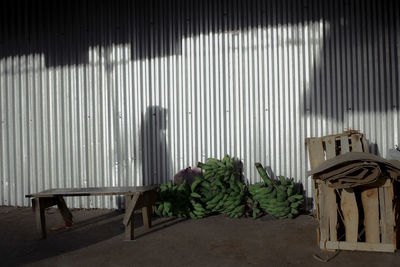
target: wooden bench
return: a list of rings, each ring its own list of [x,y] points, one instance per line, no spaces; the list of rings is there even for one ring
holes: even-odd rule
[[[157,186],[124,187],[74,188],[52,189],[46,190],[39,193],[25,195],[29,198],[32,198],[32,205],[36,218],[37,229],[42,238],[45,239],[47,235],[46,230],[46,226],[45,209],[49,207],[57,205],[67,227],[72,226],[73,220],[72,215],[67,206],[64,197],[75,196],[98,196],[123,195],[125,196],[126,204],[125,215],[123,219],[123,222],[125,226],[125,240],[134,240],[134,222],[133,217],[135,209],[136,210],[142,209],[143,224],[147,229],[151,227],[151,220],[152,208],[155,203]]]

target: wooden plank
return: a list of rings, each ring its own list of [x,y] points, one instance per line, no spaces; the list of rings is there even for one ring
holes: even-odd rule
[[[152,228],[151,227],[151,216],[152,210],[151,206],[146,206],[148,207],[142,207],[142,215],[143,223],[146,229]]]
[[[379,192],[378,188],[372,188],[361,191],[361,198],[363,206],[364,212],[364,221],[366,241],[368,243],[379,243],[380,241],[379,213]],[[361,138],[362,147],[361,149],[357,146],[354,147],[354,152],[369,152],[368,144],[364,135],[362,135]]]
[[[351,135],[351,137],[352,148],[351,152],[363,152],[363,151],[360,135],[356,134],[355,134]]]
[[[361,192],[361,196],[362,204],[364,212],[364,221],[366,241],[368,243],[380,243],[380,238],[379,215],[379,199],[378,188],[369,188],[371,189],[366,189]]]
[[[327,214],[329,218],[329,236],[331,241],[336,241],[337,239],[337,209],[336,194],[334,188],[327,186],[326,189],[326,208]]]
[[[358,235],[359,213],[355,195],[354,191],[351,189],[343,189],[341,197],[341,208],[343,212],[344,221],[346,237],[346,241],[351,242],[357,242]],[[351,152],[362,152],[362,146],[359,134],[355,134],[350,135],[352,146]],[[342,149],[348,149],[347,144],[348,146],[348,137],[347,137],[340,140],[344,142],[344,146],[342,143]]]
[[[384,187],[379,187],[378,190],[380,217],[380,222],[381,242],[384,243],[388,243],[387,232],[388,231],[386,227],[387,226],[385,222],[387,221],[385,207],[385,192]]]
[[[324,186],[325,194],[326,194],[325,201],[325,216],[328,217],[329,235],[329,240],[333,241],[337,241],[337,210],[336,194],[334,189],[328,186]],[[330,159],[336,157],[336,143],[334,135],[333,137],[328,137],[325,142],[326,151],[326,155],[327,159]]]
[[[139,199],[138,199],[134,208],[134,210],[138,210],[141,209],[142,211],[142,215],[143,223],[146,228],[151,228],[151,216],[153,212],[153,206],[155,205],[155,201],[157,196],[157,193],[154,189],[153,191],[149,191],[142,193],[142,194]]]
[[[371,243],[357,242],[356,243],[340,241],[329,241],[324,244],[327,249],[338,250],[344,250],[363,251],[384,252],[394,252],[396,247],[392,244]]]
[[[325,139],[326,155],[327,159],[330,159],[335,157],[336,155],[336,142],[334,137],[330,137]]]
[[[318,138],[311,138],[307,140],[309,154],[309,158],[311,167],[311,169],[313,169],[317,167],[322,163],[325,161],[324,151],[323,150],[322,139]],[[320,217],[320,211],[319,204],[320,206],[319,194],[319,190],[316,184],[314,179],[313,178],[314,200],[316,213],[316,217],[320,222],[321,224]],[[320,231],[321,227],[317,229],[317,235],[320,241],[322,238],[325,242],[328,238],[326,230],[323,234]]]
[[[47,237],[46,224],[46,220],[45,207],[44,207],[46,200],[44,199],[36,198],[32,200],[35,211],[36,223],[36,227],[38,232],[42,239],[44,239]]]
[[[359,214],[356,200],[354,192],[352,189],[343,189],[341,195],[341,207],[343,215],[345,228],[346,241],[351,242],[357,242],[358,232]]]
[[[364,135],[363,134],[361,140],[362,144],[364,153],[365,152],[369,153],[369,146],[367,141]]]
[[[128,195],[125,197],[126,201],[126,208],[124,217],[123,222],[124,225],[127,225],[130,221],[133,216],[134,210],[137,202],[141,194],[139,193],[137,193],[133,195],[132,196]]]
[[[317,168],[319,165],[325,161],[325,157],[323,148],[322,139],[318,138],[310,138],[308,144],[311,169]]]
[[[26,195],[26,197],[45,197],[68,196],[91,196],[114,195],[132,195],[137,192],[144,192],[154,190],[157,188],[157,185],[153,185],[151,186],[136,186],[114,187],[99,187],[77,188],[67,188],[51,189],[47,190],[37,193]]]
[[[349,152],[350,152],[349,143],[349,138],[346,134],[345,136],[341,136],[340,141],[341,139],[341,148],[340,152],[342,152],[339,154],[343,154]]]
[[[324,183],[323,183],[319,185],[319,193],[320,191],[319,198],[319,208],[320,214],[319,225],[320,239],[320,243],[325,242],[329,240],[329,228],[330,230],[329,223],[329,217],[327,207],[327,193],[328,186]]]
[[[69,227],[71,227],[73,223],[73,217],[66,204],[64,199],[61,196],[57,198],[57,205],[59,209],[60,213],[62,216],[66,226]]]
[[[387,222],[392,220],[387,216],[391,217],[390,213],[388,213],[386,206],[387,198],[386,194],[392,195],[393,193],[393,185],[390,179],[387,179],[384,184],[380,187],[378,188],[379,200],[380,219],[381,237],[381,242],[384,243],[390,243],[392,239],[391,232],[395,231],[394,230],[393,228],[395,224],[394,222],[392,226]],[[396,237],[393,232],[393,242],[395,242],[396,238]],[[392,205],[392,201],[389,201],[389,206],[391,207]],[[387,188],[391,188],[391,190],[389,189]],[[397,245],[394,246],[397,247]],[[394,219],[394,214],[393,217]]]
[[[129,219],[127,223],[125,225],[125,240],[134,240],[134,220],[133,215],[134,217],[133,208],[132,211],[129,215]],[[138,195],[130,196],[132,195],[126,195],[125,198],[125,203],[126,209],[125,216],[127,215],[128,207],[133,206],[135,206],[135,203],[131,203],[134,201],[133,198],[134,197]]]
[[[393,199],[393,217],[394,223],[393,221],[394,229],[394,238],[393,242],[396,249],[398,244],[400,232],[399,227],[400,226],[399,219],[400,221],[399,209],[400,205],[399,204],[400,196],[399,198],[399,193],[398,189],[399,189],[397,181],[393,181],[392,185]]]
[[[386,231],[382,231],[382,243],[390,244],[394,244],[395,240],[394,230],[394,226],[395,220],[393,212],[393,187],[385,187],[383,188],[384,196],[383,195],[384,203],[384,209],[385,219],[382,223],[385,225],[384,229]]]

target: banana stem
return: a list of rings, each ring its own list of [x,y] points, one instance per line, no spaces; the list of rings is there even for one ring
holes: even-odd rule
[[[264,168],[261,163],[255,163],[255,165],[257,169],[258,172],[263,180],[264,180],[265,184],[270,185],[272,184],[272,182],[270,178],[266,172]]]

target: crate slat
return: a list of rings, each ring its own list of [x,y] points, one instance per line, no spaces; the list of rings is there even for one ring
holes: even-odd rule
[[[363,151],[360,135],[356,134],[353,134],[352,136],[351,134],[352,151],[353,152],[363,152]]]
[[[393,187],[391,186],[389,187],[383,187],[383,203],[381,204],[382,208],[382,212],[384,215],[384,219],[382,222],[383,226],[384,226],[382,230],[382,243],[394,243],[394,225],[393,204],[392,199],[393,201]]]
[[[366,189],[361,192],[361,199],[364,212],[365,239],[367,243],[379,243],[380,241],[379,215],[379,199],[378,188],[372,188],[370,189]]]
[[[341,206],[343,213],[345,222],[344,223],[345,225],[346,241],[353,242],[357,242],[358,233],[359,217],[359,213],[355,194],[353,189],[342,190],[342,201]],[[350,136],[351,140],[352,148],[352,152],[362,152],[362,146],[359,134],[354,134]],[[348,140],[348,137],[345,138]]]
[[[320,139],[311,138],[307,140],[309,151],[309,156],[310,164],[312,169],[317,167],[322,163],[324,162],[324,154],[322,140]],[[316,216],[318,220],[320,219],[319,214],[320,216],[319,205],[319,192],[315,181],[313,178],[314,197],[316,213]],[[318,229],[317,234],[320,239],[320,232]]]
[[[325,206],[326,214],[328,218],[329,232],[329,240],[333,241],[337,241],[337,213],[338,207],[337,209],[336,194],[334,188],[329,187],[324,184],[320,185],[324,187],[324,194],[326,195],[325,200]],[[335,158],[336,154],[336,142],[334,136],[330,136],[325,142],[326,151],[326,155],[327,159]]]
[[[309,150],[309,154],[310,164],[312,169],[316,168],[322,163],[325,161],[325,157],[324,152],[322,141],[323,140],[319,139],[311,138],[313,139],[309,139],[309,144],[308,142]]]
[[[326,195],[327,188],[326,184],[320,184],[319,187],[319,215],[320,213],[319,219],[320,239],[321,242],[325,242],[329,240],[329,220],[327,208],[326,202],[327,204],[327,193]]]
[[[343,154],[350,151],[349,146],[349,141],[348,136],[342,136],[340,137],[341,143],[341,154]]]
[[[357,242],[358,232],[359,217],[359,213],[355,195],[353,189],[343,189],[341,195],[341,208],[343,213],[345,229],[345,236],[347,242]]]
[[[334,250],[338,249],[343,250],[368,251],[381,252],[394,252],[396,248],[394,244],[390,244],[372,243],[356,242],[336,241],[327,241],[325,244],[326,249]]]

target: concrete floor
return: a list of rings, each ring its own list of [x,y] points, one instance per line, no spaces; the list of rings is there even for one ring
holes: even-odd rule
[[[39,240],[35,228],[35,222],[32,210],[28,208],[0,207],[0,266],[18,266],[22,265],[37,266],[200,266],[362,266],[400,266],[400,253],[379,253],[342,251],[328,263],[321,263],[312,256],[316,254],[324,255],[316,246],[316,221],[310,216],[303,215],[293,220],[277,220],[267,217],[256,220],[250,219],[232,219],[221,216],[213,216],[199,220],[183,220],[170,218],[153,220],[154,227],[149,231],[144,230],[139,213],[135,219],[137,228],[135,241],[123,241],[124,231],[122,223],[123,213],[119,211],[105,210],[72,210],[75,222],[71,229],[49,230],[62,224],[61,217],[55,208],[47,211],[48,240]]]

